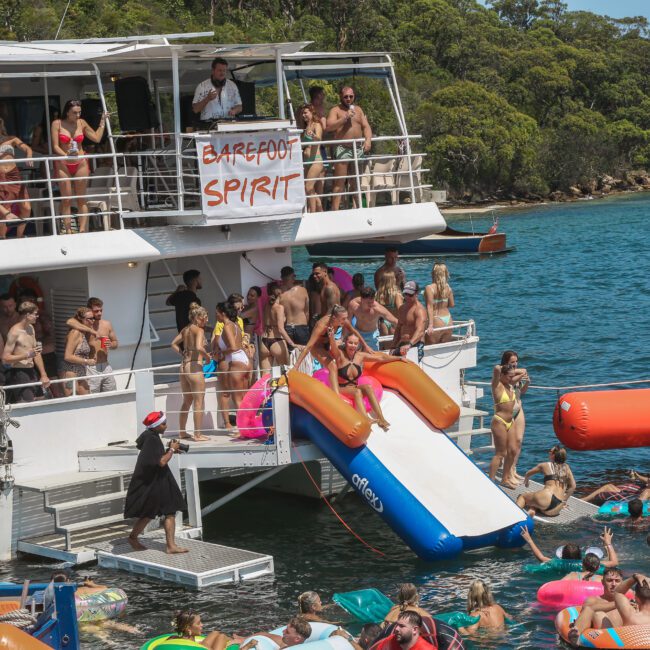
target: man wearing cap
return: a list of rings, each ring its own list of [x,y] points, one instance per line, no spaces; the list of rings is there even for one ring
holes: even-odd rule
[[[409,350],[415,346],[418,351],[418,362],[421,362],[424,355],[424,344],[423,339],[427,324],[427,315],[425,307],[419,302],[418,295],[419,287],[415,281],[409,281],[404,284],[403,290],[404,302],[398,311],[392,346],[392,354],[396,356],[406,356]]]
[[[281,269],[281,283],[282,293],[280,297],[280,302],[284,309],[286,318],[285,329],[291,340],[300,345],[306,345],[309,339],[310,333],[308,324],[309,320],[309,296],[307,291],[296,279],[294,269],[290,266],[286,266]]]
[[[135,551],[147,549],[138,539],[150,521],[160,516],[164,517],[163,523],[166,539],[166,552],[171,554],[188,552],[188,549],[177,546],[175,542],[175,513],[184,509],[185,505],[181,491],[168,465],[173,455],[179,451],[179,442],[175,440],[170,442],[166,451],[160,437],[167,427],[165,414],[160,410],[149,414],[143,421],[147,429],[136,439],[136,446],[140,451],[127,493],[124,514],[125,518],[138,518],[127,540]]]

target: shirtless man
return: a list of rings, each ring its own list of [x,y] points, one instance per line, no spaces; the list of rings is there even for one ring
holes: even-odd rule
[[[379,288],[379,284],[382,277],[385,273],[390,272],[394,273],[398,284],[400,288],[403,288],[406,278],[404,270],[397,264],[399,257],[399,253],[397,247],[390,247],[386,249],[384,254],[385,260],[384,264],[375,271],[374,280],[375,288]]]
[[[9,293],[0,295],[0,336],[6,341],[9,330],[16,324],[19,322],[20,318],[16,310],[16,303],[13,297]]]
[[[23,302],[18,309],[19,321],[9,331],[2,356],[2,362],[10,366],[6,374],[7,385],[14,385],[41,381],[43,388],[48,388],[50,382],[45,370],[41,355],[42,344],[36,340],[34,325],[39,316],[37,304],[29,302]],[[32,402],[36,399],[42,397],[42,388],[33,386],[9,390],[9,401],[13,403],[26,402]]]
[[[382,318],[396,326],[398,320],[383,306],[375,300],[375,290],[371,287],[365,287],[360,291],[360,296],[351,300],[348,305],[348,313],[351,320],[356,319],[353,324],[371,349],[375,351],[379,351],[379,319]]]
[[[91,393],[95,393],[113,391],[117,389],[115,378],[112,374],[113,370],[108,361],[108,350],[118,348],[119,343],[112,325],[111,321],[102,318],[103,314],[103,301],[96,297],[91,297],[87,302],[87,307],[92,311],[94,320],[91,327],[86,326],[73,317],[66,322],[68,327],[86,333],[92,333],[96,338],[97,343],[95,356],[97,363],[87,367],[88,382]]]
[[[404,304],[399,308],[392,345],[392,354],[396,356],[406,356],[410,348],[416,347],[418,352],[418,362],[421,362],[424,355],[424,334],[427,324],[427,316],[425,307],[419,302],[418,295],[419,287],[415,281],[407,281],[403,287]]]
[[[339,287],[335,284],[329,276],[327,264],[322,263],[317,263],[313,265],[313,275],[315,279],[321,286],[320,297],[321,317],[329,314],[334,306],[340,304],[341,300],[340,291]]]
[[[286,266],[281,269],[281,281],[280,285],[283,292],[280,297],[280,303],[284,309],[286,318],[285,330],[292,341],[299,345],[305,345],[309,339],[310,332],[308,324],[309,320],[309,296],[307,291],[301,284],[296,281],[296,277],[293,267]]]
[[[623,580],[620,570],[616,568],[608,568],[603,575],[603,584],[604,592],[602,597],[591,597],[586,599],[579,616],[571,625],[568,635],[569,641],[575,644],[585,629],[592,628],[596,629],[626,625],[650,624],[650,583],[648,578],[641,574],[635,574],[630,578]],[[635,610],[625,594],[633,585],[637,585],[635,599],[639,609]]]
[[[371,150],[372,131],[364,111],[354,104],[355,95],[352,87],[346,86],[340,90],[340,103],[329,111],[326,124],[326,131],[333,134],[333,141],[365,138],[362,146],[356,145],[357,159],[361,158]],[[346,180],[349,180],[350,192],[356,192],[356,183],[354,178],[346,179],[346,176],[355,174],[354,151],[352,143],[343,143],[335,146],[334,151],[334,179],[332,191],[331,210],[339,210],[342,196],[345,190]]]
[[[266,632],[257,632],[248,636],[263,636],[272,640],[278,645],[280,649],[297,645],[302,644],[312,635],[312,629],[310,624],[303,616],[295,616],[290,619],[280,635]],[[246,638],[235,634],[233,638],[236,642],[240,643]]]

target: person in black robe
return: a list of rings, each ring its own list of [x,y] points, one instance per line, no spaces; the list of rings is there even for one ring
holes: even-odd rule
[[[187,553],[189,550],[175,545],[175,513],[184,509],[185,505],[181,491],[168,465],[174,453],[179,453],[179,441],[171,441],[166,451],[160,437],[167,428],[166,417],[162,411],[150,413],[143,422],[147,428],[136,440],[136,446],[140,451],[126,497],[124,515],[126,519],[137,518],[128,540],[135,551],[147,549],[138,539],[151,519],[162,516],[166,539],[166,553]]]

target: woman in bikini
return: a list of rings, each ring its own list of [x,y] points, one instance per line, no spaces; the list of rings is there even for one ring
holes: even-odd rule
[[[527,371],[523,368],[518,368],[518,354],[511,350],[507,350],[502,354],[501,365],[509,365],[515,368],[516,372],[517,380],[514,386],[515,390],[516,400],[515,407],[513,412],[514,424],[509,433],[507,445],[507,451],[513,458],[512,467],[508,482],[512,484],[521,483],[523,477],[517,474],[517,464],[522,448],[526,424],[522,401],[522,397],[526,392],[530,384],[530,380]]]
[[[332,359],[330,352],[330,329],[336,337],[341,329],[341,334],[346,333],[354,333],[361,339],[360,342],[364,352],[372,353],[372,351],[349,321],[347,309],[339,304],[333,306],[329,314],[318,319],[314,326],[309,340],[302,350],[294,365],[298,370],[308,353],[318,360],[322,367],[326,368]]]
[[[331,327],[328,332],[330,344],[329,349],[333,358],[328,366],[330,378],[330,385],[337,395],[343,394],[353,398],[356,410],[363,416],[367,415],[363,400],[365,396],[370,403],[375,419],[370,421],[376,422],[383,430],[387,431],[390,425],[386,420],[371,385],[365,384],[359,385],[358,381],[363,371],[363,362],[368,361],[387,363],[407,359],[378,352],[367,353],[360,350],[360,337],[354,333],[348,334],[343,340],[343,345],[339,346],[334,337],[334,332]]]
[[[227,362],[227,372],[223,384],[230,395],[237,409],[239,409],[240,405],[249,386],[249,373],[251,369],[249,357],[243,347],[243,331],[237,321],[238,317],[237,309],[227,302],[218,303],[216,312],[218,320],[223,323],[223,331],[217,343],[221,361]],[[240,431],[230,423],[230,418],[225,416],[225,427],[229,434],[238,435]]]
[[[71,234],[71,196],[75,195],[79,214],[79,232],[88,232],[88,211],[86,193],[90,168],[87,160],[82,157],[84,153],[82,146],[85,137],[98,144],[103,136],[108,113],[103,113],[97,131],[93,130],[81,116],[81,102],[77,100],[67,100],[62,112],[62,118],[53,121],[51,127],[51,138],[53,153],[59,156],[67,157],[67,160],[57,160],[54,164],[54,175],[59,181],[61,196],[61,213],[63,217],[63,228],[65,234]]]
[[[538,473],[543,475],[544,487],[539,491],[520,494],[517,500],[517,505],[526,510],[531,516],[540,515],[547,517],[556,517],[565,506],[567,501],[576,488],[576,483],[571,470],[567,462],[567,453],[565,448],[560,445],[555,445],[549,451],[549,461],[542,462],[527,472],[524,478],[524,486],[528,487],[530,477]]]
[[[470,616],[474,617],[479,616],[479,621],[472,625],[467,627],[462,627],[458,630],[463,634],[472,634],[476,632],[480,629],[490,629],[494,630],[503,629],[506,624],[506,618],[509,618],[508,614],[501,606],[497,604],[490,587],[487,583],[482,580],[478,579],[473,581],[470,585],[467,597],[467,611]]]
[[[391,271],[386,271],[381,276],[376,291],[375,300],[383,306],[397,318],[398,312],[403,303],[403,296],[399,287],[397,277],[395,273]],[[393,327],[391,323],[380,318],[379,327],[381,336],[391,335]]]
[[[285,310],[280,301],[282,290],[278,283],[273,282],[268,285],[268,301],[264,308],[263,320],[265,326],[263,335],[261,339],[261,356],[260,365],[262,369],[269,369],[273,365],[280,366],[289,364],[289,349],[297,346],[287,333],[285,328],[286,320]]]
[[[449,309],[454,306],[454,294],[448,282],[450,276],[447,267],[444,263],[437,263],[433,265],[431,276],[433,282],[425,287],[424,293],[428,318],[428,327],[425,333],[425,344],[432,344],[451,341],[452,335],[452,330],[436,330],[436,328],[444,327],[454,324]]]
[[[85,395],[90,393],[90,388],[86,379],[87,367],[96,364],[96,336],[88,332],[84,332],[70,327],[67,334],[65,346],[64,359],[61,369],[63,373],[63,378],[76,380],[76,395]],[[87,307],[80,307],[75,313],[74,317],[78,322],[90,327],[94,321],[93,312]],[[73,395],[73,389],[67,382],[64,386],[64,392],[66,396]]]
[[[513,426],[516,397],[514,386],[516,382],[516,370],[508,365],[494,367],[491,386],[495,412],[491,424],[491,430],[495,452],[489,467],[489,476],[492,481],[496,479],[496,474],[502,462],[504,463],[501,485],[511,488],[518,487],[515,483],[509,482],[513,459],[507,452],[508,435]]]
[[[323,137],[323,126],[311,103],[301,106],[298,112],[298,124],[303,130],[301,141],[309,144],[303,148],[303,161],[305,165],[305,190],[307,197],[307,206],[308,212],[319,212],[323,210],[321,200],[316,194],[316,184],[323,171],[323,159],[320,148]]]
[[[205,377],[203,373],[203,366],[210,358],[206,348],[205,333],[204,329],[208,321],[208,315],[206,310],[196,303],[191,303],[189,313],[190,322],[174,339],[171,344],[172,349],[180,355],[182,359],[180,367],[180,383],[183,394],[183,399],[179,415],[179,438],[184,439],[192,439],[196,441],[204,441],[210,439],[201,433],[203,426],[205,395]],[[186,429],[190,406],[193,408],[194,437],[188,435]]]

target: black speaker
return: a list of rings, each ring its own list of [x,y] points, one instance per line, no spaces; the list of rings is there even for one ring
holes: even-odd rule
[[[242,102],[242,115],[256,115],[255,82],[247,82],[236,80],[235,82],[238,88]]]
[[[180,99],[181,121],[181,126],[183,133],[189,128],[197,129],[200,124],[200,116],[192,111],[192,107],[193,95],[181,95]]]
[[[102,104],[100,100],[95,98],[86,98],[81,100],[81,116],[93,130],[97,130],[99,126],[103,112]],[[108,138],[108,133],[106,127],[101,139],[100,144],[104,144]],[[84,148],[87,148],[89,142],[93,143],[86,138],[84,141]]]
[[[144,77],[137,76],[117,79],[114,83],[118,115],[122,132],[144,132],[159,126],[155,108],[147,81]]]

